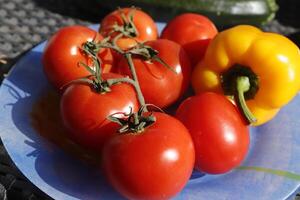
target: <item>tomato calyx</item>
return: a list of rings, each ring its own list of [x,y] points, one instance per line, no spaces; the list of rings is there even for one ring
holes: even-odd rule
[[[83,63],[79,63],[82,65],[92,74],[88,77],[87,77],[73,81],[74,82],[79,82],[89,84],[95,92],[99,93],[104,94],[111,91],[111,86],[121,83],[126,83],[130,84],[135,88],[140,105],[144,105],[145,101],[143,96],[139,85],[137,81],[133,80],[128,77],[117,78],[111,79],[103,80],[101,74],[101,63],[100,59],[96,56],[97,57],[93,57],[93,61],[94,65],[95,66],[91,67]]]
[[[228,70],[223,73],[222,73],[221,77],[222,87],[225,95],[233,96],[235,101],[236,102],[239,109],[249,124],[255,123],[256,119],[249,109],[246,103],[246,100],[253,99],[258,91],[259,89],[259,79],[257,75],[248,67],[237,64],[236,64]]]
[[[111,40],[110,36],[109,36],[105,38],[100,42],[98,42],[98,43],[94,40],[90,42],[86,42],[83,46],[83,51],[87,53],[92,53],[96,55],[95,53],[100,51],[99,50],[102,48],[107,48],[111,49],[124,56],[127,58],[129,54],[132,56],[138,56],[142,58],[143,60],[151,62],[153,61],[157,61],[158,62],[176,74],[177,74],[177,72],[158,56],[159,52],[151,47],[151,46],[144,44],[146,43],[137,42],[137,45],[130,49],[123,51],[116,43],[116,42],[121,36],[122,38],[122,34],[120,34]]]
[[[131,53],[133,55],[141,56],[143,59],[148,61],[150,60],[154,60],[159,59],[158,54],[159,52],[151,47],[143,43],[138,43],[136,46],[129,50],[128,49],[128,53]]]
[[[98,60],[96,52],[100,50],[102,48],[108,48],[113,50],[117,52],[125,57],[131,72],[132,77],[133,81],[130,81],[129,78],[122,79],[122,81],[132,84],[135,87],[139,101],[141,106],[145,105],[145,101],[141,91],[139,83],[134,65],[132,56],[140,56],[145,60],[153,61],[157,61],[159,62],[164,66],[176,73],[174,69],[173,69],[158,56],[158,51],[149,46],[139,42],[137,46],[125,51],[119,48],[116,44],[117,37],[110,41],[110,37],[105,38],[105,39],[98,43],[94,41],[83,44],[83,50],[88,54],[95,60]],[[91,71],[91,74],[93,74],[93,69],[92,71],[90,67],[85,66],[87,70]],[[100,69],[100,65],[95,68],[97,69],[99,67]]]
[[[70,83],[79,82],[89,84],[91,87],[95,92],[103,94],[111,91],[110,87],[111,85],[106,81],[102,79],[101,72],[102,74],[101,67],[101,60],[97,55],[100,50],[97,46],[94,45],[94,42],[88,42],[84,44],[83,45],[83,50],[87,55],[87,56],[91,57],[93,65],[91,66],[88,65],[82,62],[78,64],[82,66],[91,74],[87,77],[86,77],[73,81]]]
[[[131,49],[130,49],[125,53],[129,53],[135,56],[140,56],[143,60],[151,62],[154,61],[156,61],[163,65],[165,67],[172,71],[172,72],[177,73],[173,68],[172,68],[158,56],[159,53],[160,52],[154,49],[150,46],[145,44],[146,43],[138,43],[136,46]]]
[[[145,105],[145,101],[139,85],[139,84],[133,63],[132,58],[130,53],[126,53],[117,47],[115,43],[116,38],[112,41],[110,41],[110,37],[107,37],[102,40],[103,41],[97,42],[95,38],[93,41],[88,41],[82,45],[82,49],[88,56],[92,58],[93,66],[89,66],[86,64],[81,62],[80,64],[85,67],[85,69],[89,71],[91,76],[80,79],[75,82],[83,82],[91,85],[94,90],[99,93],[105,93],[111,91],[110,87],[116,84],[122,83],[126,83],[130,84],[135,88],[139,102],[141,106]],[[132,72],[133,80],[128,77],[118,78],[114,79],[102,80],[101,74],[101,60],[98,56],[98,52],[103,48],[107,48],[112,49],[120,53],[126,57]],[[89,77],[93,78],[91,81]]]
[[[158,54],[159,52],[151,47],[143,43],[139,43],[134,47],[128,50],[124,51],[116,45],[116,41],[120,35],[112,40],[111,41],[109,36],[100,42],[90,41],[83,44],[83,49],[87,54],[91,56],[94,62],[92,62],[96,65],[92,68],[82,63],[83,66],[88,70],[89,70],[93,77],[95,77],[93,81],[93,87],[96,91],[100,89],[100,92],[108,92],[110,86],[123,82],[133,85],[136,91],[140,106],[140,110],[136,113],[132,113],[132,112],[128,115],[124,114],[128,120],[120,119],[113,116],[109,117],[110,120],[115,122],[121,125],[120,132],[133,132],[137,133],[142,132],[144,128],[154,123],[155,119],[151,116],[144,116],[144,113],[148,112],[147,105],[145,104],[145,100],[140,87],[139,82],[134,65],[132,56],[142,56],[143,59],[148,60],[155,60],[167,67],[171,70],[176,73],[172,68],[161,59],[159,58]],[[128,77],[121,78],[115,79],[110,79],[103,81],[101,78],[101,62],[98,57],[97,52],[102,48],[109,48],[119,53],[125,57],[131,72],[132,80]],[[93,68],[96,70],[94,72]]]
[[[145,110],[147,110],[147,106],[150,104],[146,104],[142,106],[141,106],[138,112],[132,112],[132,108],[129,114],[123,113],[122,112],[123,117],[116,117],[115,115],[120,113],[113,114],[108,117],[109,120],[113,122],[118,123],[121,127],[118,131],[119,133],[124,134],[129,134],[127,133],[136,134],[141,134],[148,127],[155,123],[156,119],[152,112],[149,113],[151,114],[145,115]]]
[[[123,36],[131,38],[137,37],[139,34],[137,29],[133,21],[134,19],[134,13],[137,8],[133,7],[132,7],[127,17],[125,14],[122,10],[123,9],[119,8],[120,15],[122,20],[122,25],[118,25],[117,23],[112,26],[112,31],[108,34],[110,35],[114,33],[120,33],[121,36]]]

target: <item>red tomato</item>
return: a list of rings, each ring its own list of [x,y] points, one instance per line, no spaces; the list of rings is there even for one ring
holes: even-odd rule
[[[131,108],[136,112],[138,108],[138,103],[135,91],[133,87],[125,83],[122,83],[111,86],[111,92],[100,94],[93,91],[89,85],[83,84],[74,84],[69,86],[62,95],[60,107],[63,123],[68,131],[68,133],[73,140],[82,146],[93,151],[101,151],[103,144],[110,136],[116,132],[118,125],[108,120],[107,117],[112,114],[119,112],[129,113]],[[120,78],[122,75],[112,74],[103,74],[103,79],[105,80],[111,78]]]
[[[180,98],[189,85],[191,69],[189,59],[187,55],[181,46],[176,43],[169,40],[159,39],[160,40],[150,41],[145,44],[148,45],[159,52],[158,56],[171,67],[174,71],[167,68],[167,67],[156,61],[149,62],[144,60],[140,57],[137,56],[133,58],[133,61],[139,81],[143,95],[144,95],[146,103],[150,103],[160,107],[166,107],[170,105]],[[130,76],[131,74],[130,70],[125,57],[123,57],[119,63],[117,68],[119,71],[119,73]]]
[[[197,96],[191,97],[183,102],[178,109],[176,115],[186,126],[189,130],[193,138],[196,154],[196,159],[195,168],[203,172],[213,174],[218,174],[227,172],[240,164],[244,159],[248,151],[249,143],[249,134],[247,126],[238,110],[225,96],[213,93],[204,93]]]
[[[173,19],[173,20],[169,22],[162,32],[161,38],[168,39],[176,42],[183,46],[190,58],[192,66],[194,66],[201,60],[204,55],[208,45],[218,32],[214,24],[207,17],[197,14],[190,13],[186,13],[178,16]]]
[[[128,199],[153,199],[158,200],[171,198],[181,191],[189,179],[193,169],[194,164],[195,154],[192,140],[188,131],[180,121],[166,114],[153,112],[156,118],[156,122],[151,126],[147,127],[142,133],[136,133],[118,134],[111,138],[105,145],[103,152],[103,165],[105,173],[113,187]]]
[[[121,26],[124,25],[121,15],[123,13],[128,19],[130,13],[133,13],[133,22],[137,30],[138,34],[135,38],[134,36],[133,39],[142,42],[150,40],[153,40],[157,39],[158,35],[158,31],[155,23],[151,17],[147,14],[141,10],[134,8],[124,8],[116,10],[109,14],[102,20],[99,32],[104,36],[109,36],[111,32],[113,29],[113,25],[117,24]],[[119,35],[118,34],[118,33],[113,34],[113,36]],[[121,38],[121,40],[123,39],[127,40],[129,38]]]
[[[49,40],[45,48],[42,60],[45,74],[50,82],[55,88],[59,89],[66,84],[73,80],[84,77],[91,74],[82,66],[79,67],[79,61],[87,64],[91,64],[91,59],[83,53],[80,48],[85,42],[93,40],[97,35],[98,40],[101,40],[103,37],[95,31],[86,27],[80,26],[70,26],[61,29],[53,36]],[[109,49],[104,49],[99,52],[99,56],[103,63],[102,68],[104,72],[109,72],[112,66],[113,60],[111,52]]]
[[[117,40],[117,44],[122,50],[126,50],[130,48],[131,48],[137,44],[137,41],[142,42],[152,40],[154,40],[158,38],[158,32],[157,27],[153,19],[146,13],[139,9],[133,8],[123,8],[114,11],[106,16],[102,21],[101,24],[99,31],[104,37],[109,36],[111,32],[113,29],[113,25],[117,24],[121,26],[125,25],[121,17],[121,13],[123,12],[126,17],[129,18],[129,14],[133,12],[133,22],[137,30],[138,34],[137,36],[132,38],[124,37],[121,38]],[[117,63],[121,58],[121,56],[117,53],[113,51],[113,55]],[[114,37],[120,33],[116,32],[111,36]]]

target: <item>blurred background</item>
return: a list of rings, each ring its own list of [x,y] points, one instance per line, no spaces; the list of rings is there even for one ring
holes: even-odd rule
[[[130,6],[134,5],[140,7],[151,15],[156,21],[167,22],[173,17],[184,12],[194,12],[206,15],[218,26],[219,30],[238,24],[252,24],[258,26],[267,31],[277,32],[285,35],[292,39],[299,47],[300,43],[300,0],[184,0],[170,0],[166,1],[154,0],[0,0],[0,56],[5,55],[5,62],[0,63],[0,83],[4,76],[9,70],[13,64],[31,48],[50,36],[61,27],[76,24],[87,25],[99,23],[104,16],[119,6]],[[38,189],[29,182],[14,166],[2,145],[0,140],[0,200],[5,199],[50,199]]]

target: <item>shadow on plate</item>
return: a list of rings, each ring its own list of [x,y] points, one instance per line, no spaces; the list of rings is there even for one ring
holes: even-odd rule
[[[35,163],[35,169],[39,175],[46,183],[65,194],[69,196],[74,197],[80,199],[89,199],[93,200],[100,199],[124,199],[112,189],[109,184],[101,173],[99,169],[95,168],[84,163],[79,160],[74,159],[63,152],[59,150],[48,151],[40,150],[44,148],[37,143],[26,141],[24,142],[32,146],[37,150],[26,156],[34,156],[36,160]],[[58,198],[57,196],[51,196],[54,198]]]
[[[68,155],[56,146],[43,138],[32,129],[30,115],[32,111],[32,107],[36,100],[35,95],[33,95],[29,92],[30,88],[22,84],[21,89],[25,91],[20,92],[18,86],[15,87],[5,83],[4,87],[7,87],[10,95],[16,100],[15,103],[4,105],[7,106],[12,106],[12,118],[14,123],[21,133],[25,135],[28,139],[24,140],[24,146],[29,146],[34,149],[34,150],[25,156],[32,157],[28,160],[31,160],[33,156],[35,169],[32,169],[32,174],[38,173],[38,176],[28,176],[29,179],[47,194],[55,198],[63,198],[59,192],[57,192],[58,196],[55,196],[55,190],[59,191],[70,198],[79,199],[122,199],[122,197],[113,190],[106,181],[99,168],[92,167]],[[26,167],[26,163],[22,163],[22,167]],[[43,187],[48,184],[51,187]],[[11,81],[16,84],[18,82]]]
[[[22,59],[19,59],[13,67],[8,74],[8,81],[11,82],[14,87],[15,88],[10,88],[10,92],[15,93],[14,97],[19,98],[25,94],[18,93],[20,97],[17,96],[18,91],[22,91],[22,93],[28,93],[27,96],[30,95],[38,93],[39,91],[33,87],[32,88],[32,83],[34,80],[34,84],[38,85],[37,86],[36,88],[41,87],[46,87],[47,85],[46,78],[43,72],[42,63],[41,64],[42,53],[33,49],[23,54],[22,55]],[[10,75],[11,73],[15,74],[11,77]],[[25,66],[23,67],[17,67],[19,66]],[[14,89],[15,91],[12,90]]]

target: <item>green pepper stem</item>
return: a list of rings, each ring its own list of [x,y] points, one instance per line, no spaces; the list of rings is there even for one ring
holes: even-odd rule
[[[245,100],[244,93],[248,91],[250,88],[250,82],[248,77],[246,76],[238,76],[236,80],[236,84],[237,90],[235,96],[234,94],[235,102],[236,102],[238,107],[242,113],[244,117],[245,117],[249,124],[255,123],[256,122],[256,118],[255,117],[251,112],[248,107]]]
[[[140,106],[143,107],[146,105],[145,102],[145,100],[141,90],[139,82],[137,76],[135,68],[133,63],[132,56],[130,53],[125,53],[125,56],[131,72],[131,74],[136,86],[135,86],[137,94],[138,94]],[[148,112],[147,107],[144,110],[144,112]]]

